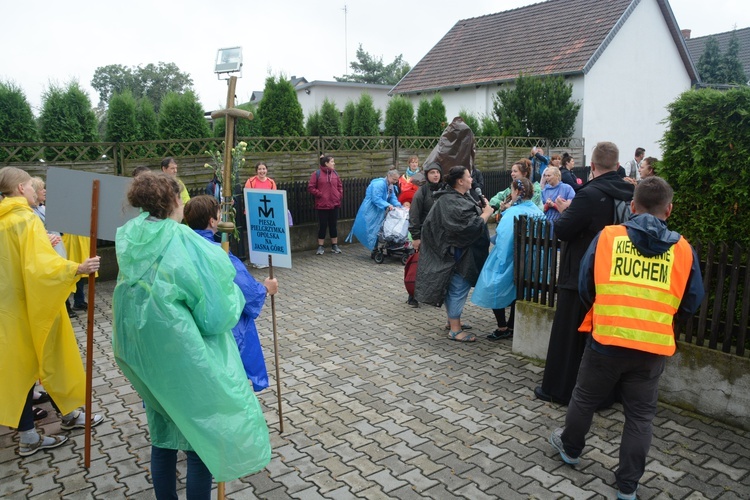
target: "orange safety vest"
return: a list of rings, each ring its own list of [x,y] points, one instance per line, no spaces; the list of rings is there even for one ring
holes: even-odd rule
[[[603,345],[613,345],[661,355],[672,355],[675,351],[673,320],[685,292],[693,261],[692,248],[683,237],[665,253],[652,257],[646,257],[639,252],[628,237],[626,227],[621,225],[605,226],[600,235],[595,252],[594,277],[596,293],[594,304],[578,330],[584,332],[592,332],[593,338]]]

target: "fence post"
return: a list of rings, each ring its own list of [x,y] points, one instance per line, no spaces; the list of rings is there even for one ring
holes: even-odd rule
[[[113,147],[113,154],[115,175],[119,176],[123,175],[124,169],[123,160],[124,162],[124,157],[122,149],[122,144],[117,141]]]
[[[506,169],[508,164],[507,161],[507,144],[508,138],[504,137],[502,138],[503,142],[503,168]]]
[[[398,136],[393,136],[393,149],[392,147],[393,165],[397,167],[398,167],[398,158],[399,140]]]

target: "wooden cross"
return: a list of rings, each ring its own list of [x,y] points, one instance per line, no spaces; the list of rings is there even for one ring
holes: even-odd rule
[[[228,81],[227,105],[225,109],[211,112],[212,119],[225,118],[225,138],[224,161],[222,176],[222,187],[221,220],[218,225],[218,229],[222,234],[222,247],[228,254],[229,250],[229,234],[234,233],[235,225],[230,219],[230,212],[232,205],[233,188],[232,183],[232,151],[234,143],[234,124],[236,118],[244,118],[253,120],[253,113],[233,107],[237,77],[231,76]],[[218,484],[218,499],[223,500],[225,496],[225,486],[223,482]]]
[[[233,233],[235,229],[234,223],[230,221],[230,212],[232,208],[232,197],[233,193],[232,176],[232,157],[231,153],[234,143],[234,126],[236,118],[244,118],[252,120],[254,115],[251,112],[240,109],[234,107],[234,101],[237,76],[231,76],[228,81],[228,85],[227,104],[225,109],[212,112],[211,115],[212,119],[225,118],[225,140],[224,161],[222,177],[222,184],[221,221],[218,225],[218,229],[222,234],[222,248],[229,253],[229,234]]]

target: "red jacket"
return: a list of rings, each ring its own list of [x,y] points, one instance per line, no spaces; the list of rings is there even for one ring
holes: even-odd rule
[[[399,179],[399,190],[398,201],[403,204],[412,202],[414,196],[419,188],[419,186],[413,183],[406,179],[406,178],[403,174]]]
[[[343,196],[343,186],[340,178],[336,171],[329,167],[323,166],[312,173],[308,185],[308,191],[315,197],[315,209],[322,210],[328,210],[340,207]]]

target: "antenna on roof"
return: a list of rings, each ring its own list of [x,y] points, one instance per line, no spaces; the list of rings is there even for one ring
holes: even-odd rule
[[[348,12],[347,5],[345,4],[342,10],[343,10],[345,19],[345,69],[344,74],[347,74],[348,70],[348,55],[347,48],[348,44],[347,27],[347,16]]]

